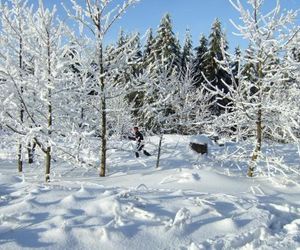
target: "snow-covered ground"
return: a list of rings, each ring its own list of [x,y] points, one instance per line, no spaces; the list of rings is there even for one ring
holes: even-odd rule
[[[12,158],[12,150],[3,147],[0,153],[0,249],[115,249],[233,249],[300,249],[300,193],[299,176],[293,174],[284,178],[260,176],[251,179],[246,177],[246,167],[242,164],[234,165],[231,157],[236,149],[236,145],[228,143],[221,147],[213,144],[209,145],[209,156],[198,157],[187,147],[191,138],[173,135],[165,137],[160,169],[155,169],[156,160],[154,156],[147,158],[143,156],[138,160],[134,158],[132,152],[115,150],[109,152],[108,177],[99,178],[97,169],[74,168],[58,162],[54,163],[50,183],[44,183],[43,166],[36,164],[31,166],[25,165],[23,175],[16,174],[16,165]],[[277,146],[269,152],[283,153],[293,166],[299,170],[299,158],[296,148],[291,145]],[[152,142],[147,144],[149,151],[154,153],[157,138],[151,138]]]

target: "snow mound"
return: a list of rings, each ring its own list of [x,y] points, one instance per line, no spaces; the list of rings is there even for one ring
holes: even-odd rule
[[[190,142],[200,144],[206,144],[211,146],[215,144],[214,143],[208,136],[204,135],[195,135],[190,137]]]
[[[285,225],[284,228],[287,232],[289,234],[298,234],[296,233],[300,234],[300,219],[297,219],[295,220],[290,223]]]
[[[13,175],[13,176],[4,175],[0,173],[0,184],[14,184],[23,182],[23,178],[22,177]]]
[[[174,182],[181,183],[194,183],[199,181],[200,179],[200,177],[198,173],[192,172],[181,172],[179,173],[167,176],[159,183],[161,184],[165,184]]]
[[[190,210],[189,210],[186,208],[181,208],[176,214],[173,222],[173,226],[179,226],[181,227],[185,225],[190,223],[191,221],[191,214]]]

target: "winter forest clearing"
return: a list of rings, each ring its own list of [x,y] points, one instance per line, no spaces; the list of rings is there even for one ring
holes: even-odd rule
[[[190,137],[173,135],[165,137],[160,168],[155,169],[155,158],[145,156],[137,160],[124,151],[113,151],[108,156],[109,169],[107,178],[97,178],[97,169],[71,168],[67,164],[53,163],[52,179],[49,185],[40,181],[44,174],[40,165],[26,165],[23,176],[15,174],[12,155],[6,154],[6,160],[1,162],[0,249],[34,248],[49,249],[240,249],[297,249],[300,245],[300,208],[299,177],[295,174],[285,178],[261,176],[250,178],[245,177],[246,170],[241,162],[239,167],[229,158],[237,150],[238,144],[228,143],[224,148],[211,143],[211,152],[206,156],[199,156],[191,151],[187,142]],[[296,167],[297,148],[291,145],[269,147],[273,154],[287,154],[286,163]],[[159,137],[151,137],[149,150],[154,151]],[[131,141],[124,147],[131,148]]]
[[[21,0],[6,0],[0,6],[0,249],[180,249],[184,250],[205,249],[300,249],[300,31],[298,11],[280,8],[280,0],[268,9],[264,0],[228,1],[241,17],[230,21],[237,35],[247,41],[247,47],[230,50],[220,19],[214,20],[209,36],[202,35],[198,45],[194,47],[191,32],[187,30],[183,43],[174,33],[170,14],[164,14],[156,31],[149,29],[145,35],[120,31],[117,40],[111,43],[107,42],[110,32],[133,7],[139,4],[140,0],[100,0],[64,1],[63,5],[48,9],[41,0],[33,6]],[[56,8],[62,8],[66,16],[60,20]]]

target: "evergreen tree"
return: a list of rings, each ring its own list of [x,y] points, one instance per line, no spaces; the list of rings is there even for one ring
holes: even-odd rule
[[[200,87],[203,82],[205,82],[205,80],[202,74],[207,75],[208,59],[208,52],[207,43],[208,43],[207,39],[203,34],[200,39],[200,43],[198,47],[195,48],[196,54],[193,64],[193,72],[192,74],[195,82],[195,86],[198,87]]]
[[[145,46],[143,54],[143,68],[145,69],[150,65],[154,63],[155,59],[155,54],[153,48],[155,41],[155,39],[153,35],[153,30],[150,28],[147,32],[147,37]]]
[[[181,58],[180,53],[180,47],[177,39],[174,34],[172,24],[171,18],[169,14],[166,14],[162,19],[158,29],[156,38],[153,45],[153,51],[155,58],[159,63],[158,64],[163,68],[167,67],[168,68],[173,68],[173,72],[179,73],[180,67]]]
[[[240,67],[241,51],[239,47],[236,47],[235,50],[234,58],[232,64],[231,69],[232,67],[232,73],[235,80],[235,83],[238,84],[238,76]]]
[[[141,87],[143,83],[136,79],[142,74],[144,65],[143,62],[143,54],[142,52],[139,33],[132,36],[127,36],[126,41],[126,49],[124,53],[130,55],[127,61],[128,66],[125,72],[124,78],[128,81],[134,82],[131,89],[125,97],[125,101],[132,107],[132,111],[133,117],[137,118],[137,113],[139,113],[140,109],[143,104],[143,99],[144,93]]]
[[[134,35],[130,42],[131,51],[133,52],[131,58],[128,63],[130,64],[131,68],[131,75],[135,77],[142,73],[143,69],[143,54],[141,46],[140,34],[138,33],[135,35]]]
[[[180,72],[181,62],[181,57],[179,41],[174,34],[170,15],[166,14],[162,19],[157,31],[157,35],[153,38],[152,30],[149,30],[144,54],[144,63],[145,75],[151,78],[151,82],[157,85],[155,88],[151,88],[150,93],[148,90],[149,83],[145,82],[145,87],[144,91],[148,93],[143,97],[143,103],[144,107],[148,107],[152,106],[159,98],[158,93],[158,89],[167,87],[162,85],[164,85],[168,83],[160,80],[162,79],[161,75],[167,72],[168,77],[174,76],[178,76]],[[145,128],[153,130],[157,130],[159,125],[156,118],[151,116],[153,113],[152,111],[150,116],[145,109],[139,115],[144,119],[143,123]],[[172,109],[166,109],[168,114],[172,113]]]
[[[193,55],[192,46],[193,48],[192,42],[192,38],[189,30],[186,31],[186,32],[184,45],[182,50],[181,65],[181,72],[184,76],[187,70],[187,67],[192,63],[193,59]]]
[[[218,62],[225,60],[222,50],[223,48],[225,52],[228,48],[228,44],[224,33],[222,30],[221,23],[217,18],[212,25],[211,32],[209,36],[208,55],[208,65],[206,75],[205,75],[208,80],[213,88],[217,88],[220,91],[225,93],[228,92],[228,87],[222,83],[225,81],[228,83],[230,78],[227,72],[222,68]],[[220,96],[215,96],[212,101],[214,102],[213,108],[213,112],[218,115],[225,109],[223,107],[227,105],[228,101],[224,98],[220,98]]]
[[[110,56],[109,60],[113,61],[115,58],[120,57],[126,54],[128,58],[126,67],[121,68],[124,70],[120,70],[116,76],[116,82],[120,82],[120,78],[123,81],[129,82],[132,76],[133,77],[138,76],[142,71],[143,64],[142,60],[143,55],[142,55],[140,39],[140,35],[139,33],[135,34],[125,34],[123,30],[121,30],[119,34],[119,37],[115,47],[113,48],[114,52],[110,53],[109,52]],[[108,64],[110,63],[108,60]]]

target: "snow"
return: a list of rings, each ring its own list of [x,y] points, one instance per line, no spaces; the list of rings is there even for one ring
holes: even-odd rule
[[[300,249],[300,197],[299,176],[291,174],[288,178],[282,176],[246,178],[246,169],[237,170],[230,160],[219,161],[229,149],[210,143],[210,156],[198,156],[188,148],[191,137],[186,136],[168,135],[164,137],[161,164],[159,168],[155,169],[156,160],[154,156],[135,159],[132,152],[115,150],[109,153],[108,176],[104,178],[98,177],[98,169],[73,168],[61,162],[55,162],[50,183],[43,183],[43,168],[38,162],[33,165],[25,165],[23,175],[16,174],[16,164],[12,157],[12,147],[2,147],[0,163],[0,249],[121,249],[182,249],[186,250],[203,249]],[[289,161],[299,165],[295,159],[299,157],[293,145],[276,145],[276,154],[283,152]],[[154,153],[158,137],[152,137],[146,144],[147,150]],[[234,147],[231,142],[228,147]]]
[[[207,137],[208,136],[202,135],[194,135],[196,136],[191,136],[190,141],[191,142],[199,144],[202,144],[213,145],[213,144],[212,140]]]

